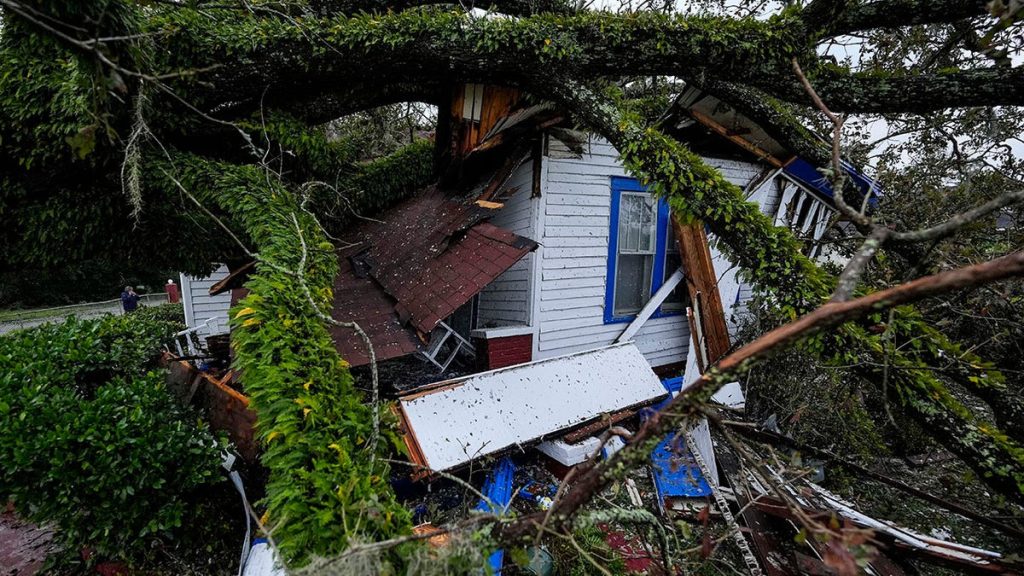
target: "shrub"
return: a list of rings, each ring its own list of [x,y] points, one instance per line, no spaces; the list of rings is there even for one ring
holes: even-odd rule
[[[138,319],[153,320],[173,323],[176,332],[186,328],[183,306],[180,302],[178,303],[167,303],[151,306],[141,307],[130,315]]]
[[[55,525],[60,539],[70,547],[89,545],[106,557],[130,557],[149,536],[180,526],[185,507],[184,497],[196,488],[218,478],[218,444],[207,428],[175,401],[165,388],[165,373],[155,365],[161,344],[175,330],[175,324],[130,314],[85,321],[72,318],[62,324],[50,324],[0,337],[0,498],[11,498],[21,514],[33,521]]]

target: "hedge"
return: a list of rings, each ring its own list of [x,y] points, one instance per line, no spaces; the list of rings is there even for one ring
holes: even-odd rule
[[[178,404],[165,387],[165,371],[155,364],[161,345],[177,327],[174,323],[132,314],[89,320],[71,318],[61,324],[49,324],[0,337],[0,500],[12,499],[20,515],[33,522],[55,526],[59,540],[70,550],[87,545],[107,558],[130,558],[153,536],[180,527],[189,495],[203,485],[219,480],[219,444],[209,430],[193,413]]]

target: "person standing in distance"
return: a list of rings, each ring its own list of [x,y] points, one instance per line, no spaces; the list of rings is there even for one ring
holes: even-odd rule
[[[120,297],[123,309],[125,313],[129,313],[135,311],[138,306],[139,297],[134,290],[132,286],[126,286]]]

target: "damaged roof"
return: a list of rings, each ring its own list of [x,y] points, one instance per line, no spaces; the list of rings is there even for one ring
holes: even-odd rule
[[[334,319],[345,322],[357,322],[373,343],[377,361],[413,353],[434,328],[525,255],[537,247],[537,243],[486,222],[493,211],[465,199],[453,199],[437,188],[431,188],[387,211],[380,220],[366,220],[344,239],[354,245],[339,254],[340,272],[335,281]],[[368,351],[361,338],[350,329],[334,327],[332,334],[340,354],[354,366],[369,363]]]

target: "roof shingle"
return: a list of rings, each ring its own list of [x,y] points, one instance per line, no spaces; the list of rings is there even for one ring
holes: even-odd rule
[[[472,204],[455,202],[435,187],[408,199],[387,212],[380,221],[365,221],[345,239],[356,246],[340,253],[340,271],[335,283],[334,319],[358,323],[372,341],[378,360],[410,354],[419,348],[417,333],[425,335],[526,254],[536,248],[537,243],[484,221],[492,211]],[[368,353],[361,339],[350,329],[336,327],[331,330],[339,351],[353,366],[369,363]],[[368,273],[358,278],[353,261]]]

